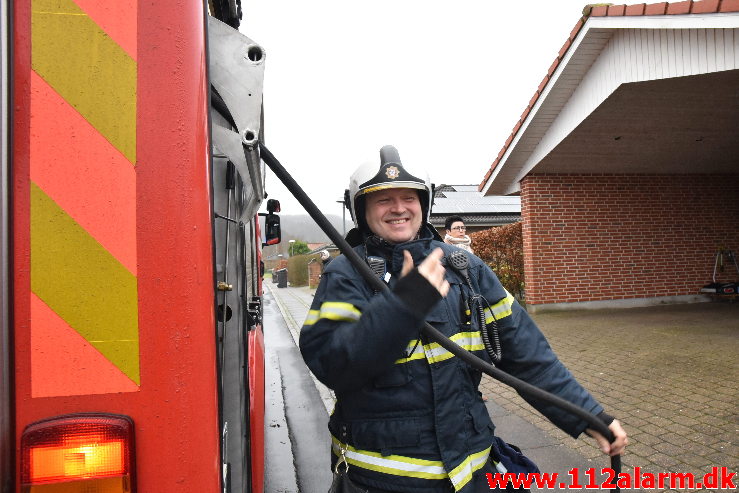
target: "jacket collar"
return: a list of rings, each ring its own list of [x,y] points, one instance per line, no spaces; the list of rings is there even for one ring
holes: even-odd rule
[[[401,271],[404,259],[403,251],[409,251],[413,257],[415,266],[421,262],[431,250],[431,242],[435,240],[441,240],[438,234],[432,226],[426,224],[420,229],[418,238],[404,243],[396,244],[392,244],[375,235],[365,235],[364,242],[365,250],[367,255],[383,257],[388,263],[388,270],[396,274]]]

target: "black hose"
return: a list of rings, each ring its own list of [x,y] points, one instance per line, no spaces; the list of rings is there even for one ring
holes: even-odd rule
[[[545,401],[573,414],[585,421],[612,443],[615,439],[614,435],[601,419],[582,408],[557,396],[506,373],[470,353],[449,339],[425,321],[422,329],[428,337],[472,367],[476,368],[499,381],[508,385],[518,392],[537,400]],[[371,286],[378,291],[387,291],[389,287],[381,281],[363,260],[336,230],[308,196],[263,143],[259,142],[261,157],[289,191],[300,203],[314,220]],[[616,473],[616,479],[621,470],[620,455],[611,456],[611,467]]]

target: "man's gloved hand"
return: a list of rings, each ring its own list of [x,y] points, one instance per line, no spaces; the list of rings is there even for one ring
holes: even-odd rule
[[[442,248],[436,248],[418,265],[418,272],[440,293],[442,297],[446,296],[450,288],[449,284],[445,279],[445,269],[441,263],[441,258],[444,256]],[[404,260],[401,272],[401,278],[410,272],[414,267],[414,263],[411,254],[407,250],[403,252],[404,254]]]

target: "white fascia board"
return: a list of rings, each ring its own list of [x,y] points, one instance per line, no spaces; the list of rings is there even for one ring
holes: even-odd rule
[[[483,195],[487,194],[490,187],[504,167],[511,153],[515,148],[531,122],[555,85],[564,69],[567,65],[592,27],[590,18],[585,23],[559,63],[555,70],[516,134],[486,184],[482,191]],[[515,179],[512,183],[505,187],[503,194],[508,195],[520,192],[520,179]],[[612,26],[600,26],[607,28]]]
[[[501,164],[499,161],[498,165],[486,182],[485,185],[481,191],[482,195],[486,195],[490,187],[491,186],[495,176],[497,175],[496,171],[500,168]]]
[[[619,16],[590,18],[587,24],[588,28],[623,29],[714,29],[735,28],[739,27],[739,12],[725,13],[699,14],[643,16]]]

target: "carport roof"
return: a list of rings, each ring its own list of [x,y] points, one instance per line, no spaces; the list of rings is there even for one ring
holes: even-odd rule
[[[478,188],[485,195],[518,193],[520,180],[531,171],[554,173],[736,173],[739,141],[736,135],[736,123],[739,119],[739,99],[736,92],[739,78],[739,0],[704,0],[651,4],[586,6],[583,17],[577,22]]]

